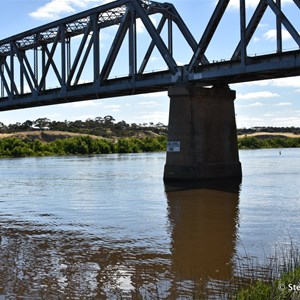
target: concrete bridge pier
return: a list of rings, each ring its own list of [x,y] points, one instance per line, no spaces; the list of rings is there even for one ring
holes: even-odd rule
[[[164,181],[181,180],[199,180],[229,178],[241,179],[242,175],[241,165],[239,161],[234,105],[236,93],[228,87],[218,87],[206,88],[198,86],[172,86],[168,92],[170,99],[169,124],[167,155],[164,173]]]

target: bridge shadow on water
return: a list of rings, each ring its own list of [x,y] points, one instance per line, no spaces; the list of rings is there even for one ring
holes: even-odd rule
[[[170,241],[169,248],[165,252],[141,246],[132,246],[132,241],[108,242],[99,234],[95,236],[83,232],[57,229],[53,226],[28,222],[11,221],[2,219],[0,226],[1,231],[0,250],[0,297],[10,296],[14,299],[19,296],[24,296],[30,299],[177,299],[203,299],[211,293],[219,293],[212,282],[227,281],[233,276],[233,260],[235,253],[239,220],[239,182],[223,181],[196,184],[186,183],[165,185],[165,190],[167,205],[167,219]]]
[[[165,185],[165,191],[167,196],[168,208],[168,215],[171,227],[171,236],[172,244],[171,248],[172,256],[172,272],[176,278],[172,290],[182,295],[189,294],[196,299],[201,298],[210,294],[214,298],[214,294],[219,297],[218,287],[214,286],[213,282],[226,281],[230,280],[233,276],[233,261],[235,253],[237,234],[237,228],[239,225],[239,199],[240,181],[224,180],[217,180],[198,183],[185,182]],[[186,289],[190,289],[188,293]]]

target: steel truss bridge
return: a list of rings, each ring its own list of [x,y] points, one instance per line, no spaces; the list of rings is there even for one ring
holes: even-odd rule
[[[240,0],[240,10],[239,14],[240,32],[239,41],[230,59],[219,61],[210,61],[207,56],[207,49],[231,0],[219,0],[200,40],[196,40],[174,6],[169,3],[162,3],[145,0],[118,0],[13,36],[0,40],[0,111],[85,100],[153,92],[166,90],[171,86],[177,85],[196,84],[204,86],[213,85],[226,85],[230,83],[294,76],[300,75],[300,34],[281,9],[281,0],[260,0],[252,16],[246,22],[246,0]],[[267,9],[273,13],[276,19],[277,46],[273,53],[253,56],[247,54],[247,48]],[[174,46],[174,30],[175,26],[191,50],[190,61],[184,65],[179,65],[173,56]],[[138,42],[137,22],[141,22],[150,37],[150,41],[143,55],[143,59],[137,60]],[[126,66],[127,76],[112,77],[112,71],[117,63],[118,54],[125,44],[128,49],[127,60],[122,61],[122,67]],[[101,33],[103,29],[113,26],[117,29],[109,50],[103,59]],[[165,62],[166,68],[160,71],[146,72],[155,48]],[[282,30],[284,26],[297,45],[297,49],[292,51],[283,50]],[[83,72],[88,67],[92,79],[84,83]],[[153,15],[160,20],[156,26],[150,19]],[[300,0],[293,0],[296,9],[300,9]],[[54,78],[57,84],[54,89],[49,83]],[[75,42],[77,47],[71,46]],[[88,66],[89,61],[93,62]]]

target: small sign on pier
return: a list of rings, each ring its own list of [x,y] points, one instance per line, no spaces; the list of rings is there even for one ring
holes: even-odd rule
[[[167,144],[167,152],[180,152],[180,141],[169,141]]]

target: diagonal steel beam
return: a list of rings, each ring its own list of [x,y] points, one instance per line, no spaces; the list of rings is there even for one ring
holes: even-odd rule
[[[14,80],[14,66],[13,61],[14,57],[13,56],[13,52],[12,54],[11,52],[10,61],[11,68],[10,69],[6,60],[4,62],[4,66],[6,70],[8,76],[10,80],[10,83],[11,87],[10,89],[11,93],[9,94],[14,95],[18,95],[19,93],[16,84]],[[12,52],[12,48],[11,51]]]
[[[142,7],[140,3],[136,0],[132,0],[131,2],[134,9],[136,11],[137,17],[140,17],[144,25],[154,42],[156,46],[163,58],[172,74],[176,74],[177,70],[177,64],[171,54],[164,42],[158,33],[152,22]]]
[[[105,61],[105,62],[102,68],[101,75],[100,77],[102,81],[107,80],[114,64],[126,34],[129,27],[130,19],[130,15],[128,7],[127,10],[123,18],[113,42],[110,49]]]
[[[159,36],[166,22],[166,20],[171,21],[175,23],[185,39],[193,51],[195,51],[197,47],[197,43],[193,36],[184,22],[174,6],[174,5],[168,3],[168,15],[167,13],[163,14],[162,15],[161,19],[156,29]],[[155,44],[154,40],[152,40],[143,60],[141,64],[139,69],[138,74],[142,74],[144,71],[152,53],[154,49],[155,45]]]
[[[31,92],[33,91],[36,84],[35,76],[24,52],[24,51],[21,52],[16,46],[15,42],[12,42],[12,47],[19,61],[22,72],[24,75],[31,91]],[[24,62],[25,61],[26,66],[25,68]],[[28,68],[28,72],[27,70]],[[29,75],[28,73],[29,71]]]
[[[294,2],[298,7],[300,10],[300,0],[294,0]]]
[[[284,25],[286,29],[293,38],[300,48],[300,36],[298,32],[290,22],[284,14],[280,9],[276,3],[272,0],[266,0],[268,4],[273,11],[276,15],[281,21],[283,25]]]
[[[78,49],[74,60],[72,65],[70,71],[67,81],[66,86],[70,86],[74,75],[80,59],[82,53],[89,35],[91,27],[91,21],[87,27],[86,27],[82,38]]]
[[[198,45],[195,39],[191,33],[187,26],[174,6],[173,4],[170,4],[170,10],[173,16],[172,21],[173,19],[174,23],[178,26],[178,28],[182,34],[193,51],[196,51],[196,49]]]
[[[188,72],[190,72],[201,63],[205,63],[206,64],[210,62],[207,59],[204,55],[209,44],[221,20],[228,5],[230,1],[231,0],[219,0],[211,18],[210,19],[208,24],[203,34],[191,60],[188,67]]]
[[[261,0],[258,5],[246,29],[245,36],[245,45],[247,48],[247,46],[252,38],[268,6],[268,5],[265,0]],[[240,58],[242,45],[241,47],[241,40],[234,52],[233,57],[232,55],[232,60]]]
[[[8,96],[12,97],[12,92],[11,92],[7,81],[4,74],[4,70],[3,65],[4,67],[5,62],[1,62],[0,75],[2,82],[3,85],[5,89]]]
[[[146,53],[139,69],[138,74],[142,74],[144,72],[146,67],[148,63],[155,46],[155,43],[153,39],[152,39],[150,44]],[[167,20],[165,16],[162,16],[162,17],[158,25],[157,30],[158,34],[160,34],[165,24],[166,20]]]
[[[55,39],[50,52],[47,46],[47,44],[42,46],[43,51],[48,55],[48,59],[45,65],[44,67],[43,65],[43,72],[39,85],[38,89],[38,93],[40,92],[45,85],[46,80],[46,76],[49,70],[49,68],[52,63],[53,57],[59,41],[59,33],[58,33]]]
[[[82,60],[77,73],[76,77],[74,81],[74,85],[77,85],[79,81],[81,76],[87,60],[93,44],[93,40],[92,37],[89,41],[88,45]]]
[[[58,69],[53,59],[54,54],[53,52],[53,56],[47,47],[45,47],[45,51],[48,56],[48,60],[50,63],[50,64],[52,67],[61,86],[63,86],[63,82],[62,79],[61,74]]]

